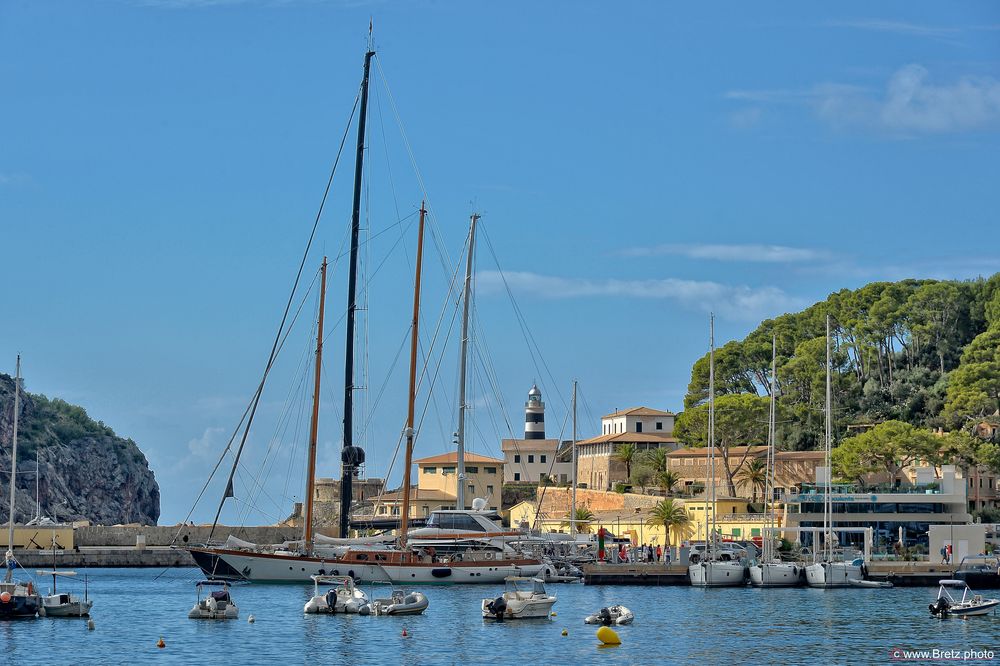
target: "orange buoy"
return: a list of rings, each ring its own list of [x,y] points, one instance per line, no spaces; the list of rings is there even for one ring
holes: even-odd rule
[[[156,644],[156,647],[161,648],[165,648],[166,644],[161,636]]]
[[[0,600],[4,603],[9,603],[11,599],[11,596],[9,592],[5,591],[1,593],[0,594]]]
[[[402,631],[402,637],[408,637],[408,634],[405,628]]]

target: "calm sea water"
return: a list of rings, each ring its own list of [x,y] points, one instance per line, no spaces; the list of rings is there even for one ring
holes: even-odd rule
[[[592,587],[579,584],[549,585],[549,591],[557,595],[556,617],[542,621],[484,622],[480,616],[480,600],[500,593],[497,586],[424,587],[431,603],[425,615],[416,617],[304,616],[301,609],[311,594],[312,585],[239,585],[232,594],[242,610],[239,621],[194,621],[185,617],[195,600],[196,570],[103,569],[89,571],[96,629],[88,632],[85,620],[44,618],[0,624],[0,662],[22,664],[247,663],[456,664],[537,664],[784,663],[880,663],[889,661],[891,648],[1000,651],[1000,617],[936,620],[926,610],[936,591],[928,588],[819,590],[807,589],[695,589],[684,587]],[[582,624],[585,616],[615,602],[630,606],[637,618],[632,626],[618,628],[623,645],[599,649],[594,627]],[[154,646],[161,635],[167,648]],[[362,586],[368,592],[389,590]],[[246,622],[252,612],[257,622]]]

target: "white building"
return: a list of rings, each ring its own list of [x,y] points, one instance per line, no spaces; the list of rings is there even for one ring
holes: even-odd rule
[[[645,433],[672,437],[675,417],[675,413],[643,407],[637,407],[619,411],[602,416],[602,435],[626,433]]]

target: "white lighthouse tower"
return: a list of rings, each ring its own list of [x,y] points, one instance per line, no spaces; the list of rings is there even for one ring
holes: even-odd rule
[[[528,394],[528,400],[525,404],[525,423],[524,440],[541,440],[545,439],[544,415],[544,404],[541,399],[541,392],[536,385],[533,385]]]

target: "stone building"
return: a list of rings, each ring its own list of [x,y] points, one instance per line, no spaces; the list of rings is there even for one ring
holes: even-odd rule
[[[639,453],[659,448],[665,448],[672,451],[680,447],[677,439],[672,436],[675,415],[670,412],[641,407],[637,407],[608,414],[601,418],[601,435],[577,443],[577,465],[578,483],[585,484],[590,488],[600,490],[609,490],[618,482],[628,482],[626,464],[618,459],[616,454],[627,444],[633,445]]]
[[[457,509],[457,452],[453,452],[421,459],[414,461],[418,468],[417,486],[411,486],[410,518],[425,517],[435,510]],[[472,500],[478,497],[486,500],[488,509],[495,511],[500,510],[504,460],[465,452],[466,509],[471,509]],[[383,495],[375,511],[375,517],[400,516],[403,494],[401,489]]]

